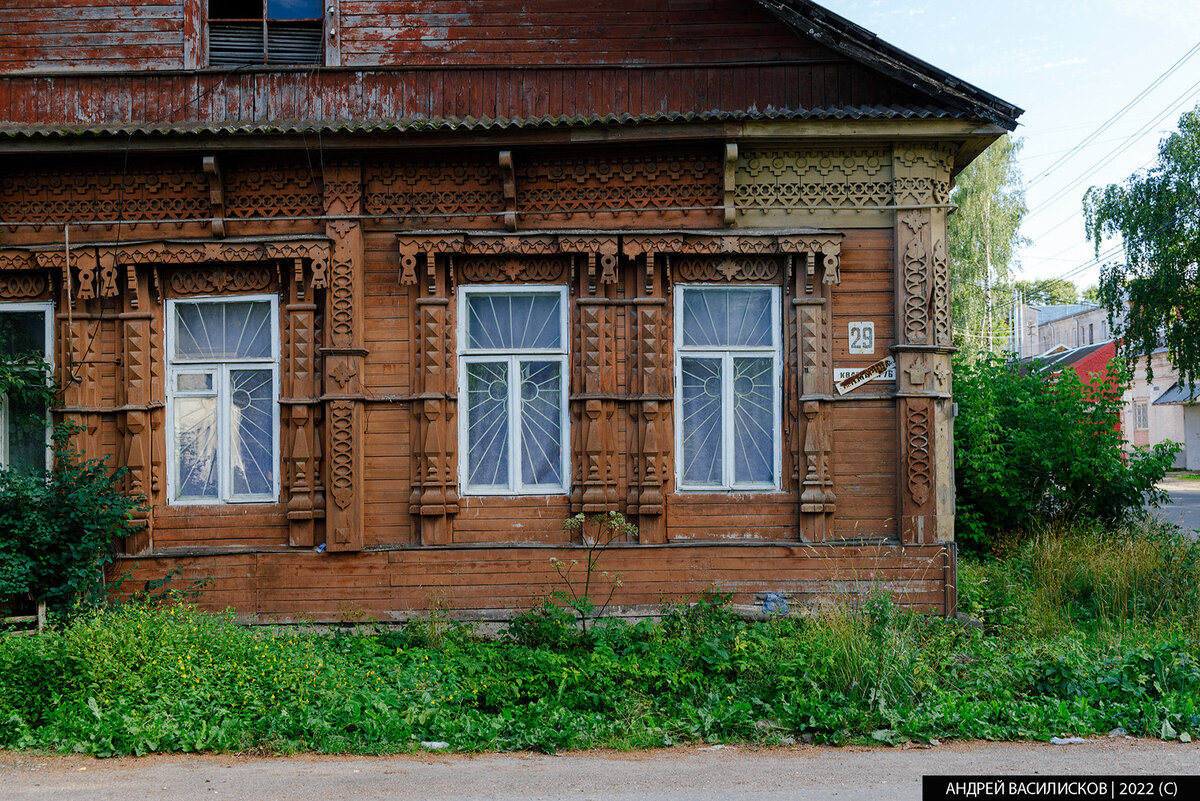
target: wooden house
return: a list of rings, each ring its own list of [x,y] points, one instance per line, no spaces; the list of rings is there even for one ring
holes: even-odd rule
[[[59,415],[82,423],[81,447],[127,467],[129,490],[147,497],[143,531],[123,544],[120,568],[149,579],[181,567],[181,580],[212,578],[201,603],[259,620],[399,618],[437,606],[463,617],[501,616],[560,586],[550,560],[580,558],[564,518],[618,510],[639,532],[605,552],[599,568],[623,575],[612,602],[634,612],[717,588],[746,603],[771,592],[802,602],[882,587],[910,606],[946,612],[956,605],[947,225],[952,177],[1015,122],[1021,110],[919,60],[808,0],[426,0],[147,0],[56,0],[0,6],[0,313],[53,362],[64,391]],[[7,439],[5,462],[38,461],[41,444]]]

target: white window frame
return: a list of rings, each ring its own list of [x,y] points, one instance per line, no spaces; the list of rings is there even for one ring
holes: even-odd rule
[[[675,485],[678,492],[703,492],[780,491],[782,467],[782,321],[780,313],[780,287],[771,285],[739,285],[697,283],[675,285],[674,324]],[[771,293],[772,345],[760,347],[742,346],[715,348],[684,345],[683,333],[683,307],[685,293],[691,289],[753,289],[767,291]],[[774,462],[773,466],[774,482],[734,482],[735,471],[733,401],[733,360],[735,356],[771,357],[773,365],[774,409],[772,433]],[[684,481],[682,362],[684,357],[718,359],[722,360],[722,484],[690,484]]]
[[[208,506],[275,503],[279,501],[281,489],[280,402],[280,379],[279,374],[280,344],[278,297],[273,294],[233,295],[211,297],[190,297],[167,300],[165,345],[166,373],[166,426],[168,469],[167,484],[168,504],[182,506]],[[228,396],[229,372],[236,369],[271,369],[274,394],[272,406],[273,456],[274,468],[271,494],[233,495],[232,490],[232,462],[230,450],[230,403],[221,400]],[[176,304],[209,304],[239,302],[270,302],[271,356],[267,359],[176,359],[174,351],[178,323]],[[217,397],[218,459],[218,498],[177,498],[178,469],[174,423],[175,419],[174,401],[176,397],[208,396],[215,393]],[[177,391],[177,374],[211,370],[214,376],[213,391]]]
[[[459,402],[459,491],[461,496],[515,497],[564,495],[569,493],[572,475],[570,470],[569,367],[570,338],[568,325],[569,307],[567,287],[560,285],[481,285],[459,286],[457,304],[457,341]],[[559,361],[561,365],[561,379],[560,422],[562,437],[560,452],[560,473],[563,478],[561,485],[526,485],[521,482],[521,456],[519,378],[519,365],[526,361]],[[470,471],[469,433],[470,411],[466,393],[467,381],[467,365],[475,363],[496,363],[507,362],[510,382],[508,403],[509,471],[511,486],[506,488],[472,487],[468,482]],[[559,302],[560,349],[523,348],[519,349],[469,348],[468,334],[468,298],[478,295],[520,295],[525,294],[557,295]]]
[[[0,314],[10,312],[42,312],[44,321],[44,360],[50,365],[52,373],[54,368],[53,353],[53,331],[54,309],[52,301],[36,301],[34,302],[24,302],[0,303]],[[6,393],[1,393],[0,398],[0,469],[7,469],[9,465],[9,443],[8,439],[9,401]],[[52,468],[52,454],[50,449],[52,438],[49,409],[47,412],[45,437],[46,447],[46,469]]]
[[[1133,409],[1134,431],[1145,431],[1149,430],[1149,401],[1133,401]]]

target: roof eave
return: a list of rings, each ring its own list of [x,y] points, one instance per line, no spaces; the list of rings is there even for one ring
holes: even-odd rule
[[[1015,130],[1022,109],[950,74],[882,40],[874,33],[808,0],[754,0],[761,6],[782,20],[800,34],[812,37],[826,46],[879,72],[956,109],[968,112],[1010,131]]]

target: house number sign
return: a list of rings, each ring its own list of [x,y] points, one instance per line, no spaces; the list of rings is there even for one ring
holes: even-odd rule
[[[869,321],[853,321],[848,324],[849,354],[873,355],[875,348],[875,338],[874,323]]]

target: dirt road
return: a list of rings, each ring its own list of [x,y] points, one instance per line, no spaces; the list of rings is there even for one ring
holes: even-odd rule
[[[226,755],[170,756],[107,760],[38,754],[0,752],[0,798],[25,801],[147,801],[151,799],[214,799],[316,801],[395,799],[466,800],[599,799],[629,801],[828,799],[874,801],[920,798],[922,774],[1200,774],[1200,745],[1102,737],[1079,745],[960,743],[927,748],[800,747],[754,751],[738,748],[683,748],[637,753],[600,752],[551,756],[526,754],[478,756],[441,755],[364,758],[306,756],[269,758]]]

